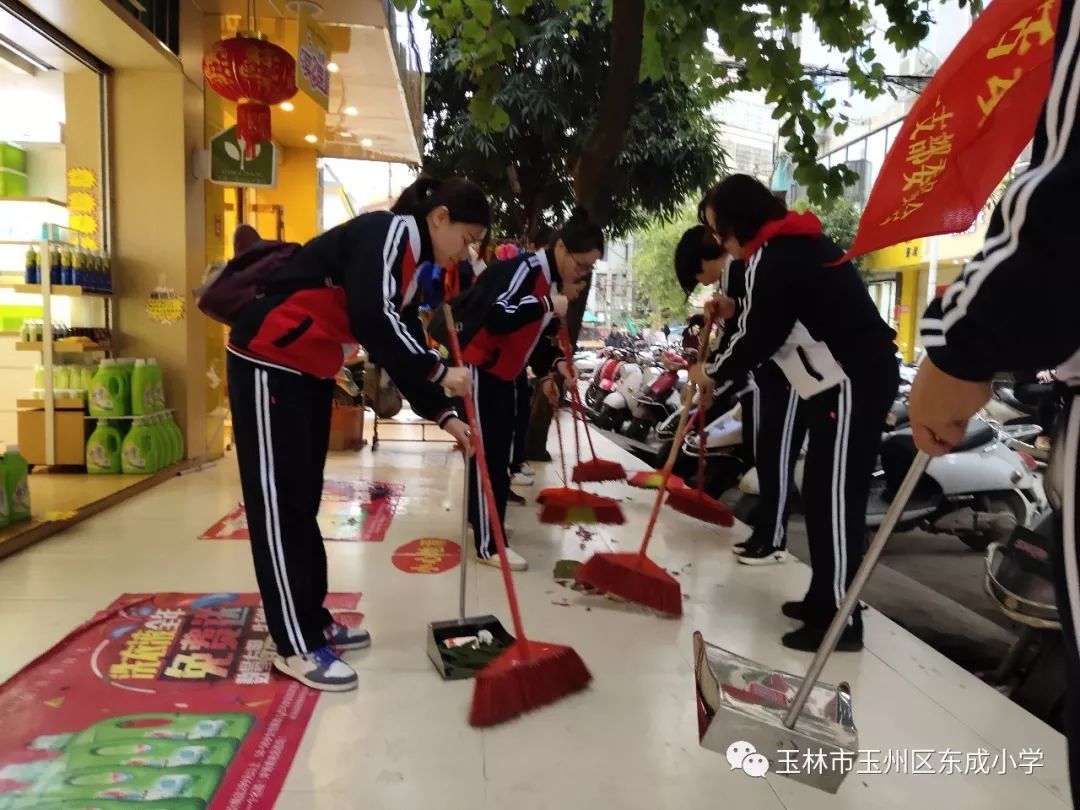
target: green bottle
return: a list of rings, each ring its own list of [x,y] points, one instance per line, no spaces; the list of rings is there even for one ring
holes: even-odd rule
[[[28,483],[29,465],[19,452],[18,445],[9,445],[3,457],[3,464],[5,471],[5,488],[9,512],[9,518],[11,523],[30,520],[31,515],[30,491]]]

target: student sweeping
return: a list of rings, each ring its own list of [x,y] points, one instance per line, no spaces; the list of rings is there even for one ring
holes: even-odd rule
[[[558,320],[566,317],[568,303],[584,289],[584,283],[604,249],[603,231],[579,211],[554,236],[548,248],[535,254],[523,254],[489,266],[466,295],[454,302],[454,315],[464,347],[464,359],[471,369],[474,399],[498,513],[491,515],[478,480],[475,460],[470,467],[469,515],[475,538],[477,559],[483,564],[498,567],[499,563],[492,526],[497,519],[503,526],[511,477],[510,468],[519,398],[516,383],[528,363],[550,397],[555,374],[569,380],[571,373],[558,342]],[[513,549],[506,548],[512,570],[527,570],[527,561]]]
[[[803,627],[783,637],[783,645],[797,650],[816,650],[861,561],[865,545],[865,517],[870,483],[882,428],[898,387],[899,376],[893,330],[882,320],[851,262],[831,266],[844,252],[822,234],[820,222],[812,213],[792,213],[759,180],[738,174],[721,182],[707,197],[706,214],[709,224],[732,257],[746,261],[745,291],[735,329],[725,348],[693,371],[696,381],[721,392],[744,373],[772,357],[795,389],[806,399],[809,441],[803,488],[812,572],[810,588],[801,601],[784,604],[784,614],[803,622]],[[852,651],[862,649],[862,617],[857,613],[839,640],[838,650]],[[818,344],[791,339],[801,329]]]
[[[490,207],[481,189],[465,179],[424,179],[407,188],[391,211],[363,214],[309,241],[277,270],[265,294],[248,305],[233,323],[228,350],[228,380],[235,442],[255,568],[270,633],[277,647],[276,669],[313,688],[331,691],[355,689],[358,676],[335,652],[369,646],[368,632],[335,623],[323,604],[327,591],[327,556],[317,522],[329,433],[334,376],[356,344],[362,344],[375,364],[387,370],[416,412],[435,421],[464,447],[470,447],[470,432],[457,415],[449,395],[464,396],[472,389],[467,370],[448,368],[418,337],[422,332],[415,313],[418,267],[431,260],[447,267],[466,256],[469,244],[482,240],[490,223]]]

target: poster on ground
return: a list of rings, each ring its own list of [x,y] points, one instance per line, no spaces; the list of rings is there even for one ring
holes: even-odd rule
[[[404,485],[369,481],[339,481],[329,480],[325,482],[318,520],[324,540],[351,542],[380,542],[384,540],[404,491]],[[199,539],[228,540],[250,540],[244,504],[240,504],[201,534]]]
[[[126,594],[80,627],[0,687],[0,810],[80,810],[142,806],[171,810],[249,810],[274,806],[320,693],[271,673],[275,651],[257,594]],[[331,609],[356,609],[360,594],[333,594],[326,602]],[[361,615],[340,615],[345,623],[356,624]]]

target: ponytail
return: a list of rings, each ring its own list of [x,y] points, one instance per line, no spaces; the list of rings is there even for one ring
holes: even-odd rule
[[[603,252],[605,245],[603,229],[592,221],[586,211],[580,207],[576,207],[562,228],[555,232],[552,236],[549,247],[553,247],[557,242],[562,241],[567,250],[573,253],[584,253],[594,250]]]
[[[442,179],[430,176],[422,176],[405,189],[391,208],[391,213],[422,218],[441,205],[447,208],[451,221],[490,228],[491,220],[490,204],[481,188],[471,181],[460,177]]]

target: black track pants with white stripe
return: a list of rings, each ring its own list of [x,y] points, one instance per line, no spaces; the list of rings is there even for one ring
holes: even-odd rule
[[[1080,640],[1077,635],[1080,630],[1080,499],[1080,392],[1074,391],[1054,441],[1054,458],[1050,464],[1046,483],[1048,491],[1055,490],[1059,496],[1051,499],[1060,509],[1057,528],[1060,541],[1057,545],[1054,563],[1058,607],[1066,653],[1064,727],[1068,742],[1069,769],[1073,806],[1080,807],[1080,685]]]
[[[781,370],[772,362],[768,362],[755,371],[754,377],[759,399],[756,447],[756,461],[760,495],[751,542],[778,549],[786,548],[789,506],[794,489],[793,472],[807,432],[807,406],[792,387]]]
[[[478,469],[475,459],[470,463],[469,518],[475,535],[477,555],[484,558],[497,556],[497,547],[493,532],[493,521],[498,520],[504,527],[507,502],[510,489],[510,467],[516,421],[516,411],[518,400],[515,382],[502,380],[481,370],[473,369],[473,397],[477,412],[486,460],[498,509],[498,515],[491,514],[478,478]]]
[[[311,651],[327,644],[324,633],[332,618],[323,605],[327,592],[327,557],[317,521],[329,435],[334,382],[252,362],[230,353],[228,357],[229,395],[239,469],[256,574],[269,629],[281,656]]]
[[[886,417],[897,393],[899,377],[897,364],[889,363],[877,377],[866,376],[847,381],[806,401],[809,441],[804,470],[802,492],[806,513],[806,524],[812,572],[811,584],[804,600],[810,624],[828,624],[841,603],[864,554],[866,543],[866,511],[870,485]]]

